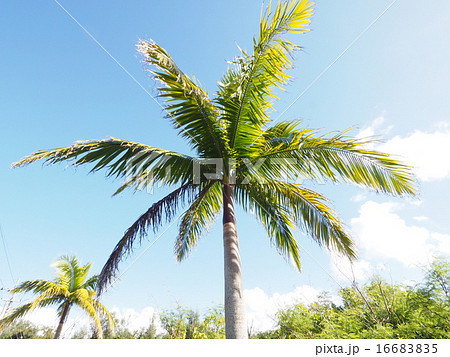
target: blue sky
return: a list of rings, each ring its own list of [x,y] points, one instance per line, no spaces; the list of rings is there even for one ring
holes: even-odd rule
[[[0,3],[1,22],[0,111],[1,128],[0,175],[0,221],[11,269],[10,273],[3,244],[0,248],[0,287],[10,288],[16,280],[51,279],[54,273],[49,266],[60,254],[75,254],[84,262],[94,262],[94,272],[99,271],[122,234],[134,220],[167,191],[125,193],[111,197],[121,182],[105,179],[104,173],[88,174],[88,168],[71,168],[63,164],[44,168],[40,163],[11,171],[11,163],[38,149],[67,146],[77,140],[116,137],[183,152],[190,150],[164,118],[161,108],[53,1],[5,1]],[[416,200],[400,200],[373,194],[348,185],[315,185],[316,189],[329,197],[358,244],[361,260],[353,267],[356,277],[362,280],[376,273],[396,282],[421,279],[422,273],[415,265],[429,262],[433,254],[450,255],[450,228],[448,223],[450,134],[449,63],[450,4],[444,0],[429,2],[397,0],[293,105],[295,100],[393,1],[320,1],[316,6],[310,32],[294,39],[305,49],[296,56],[293,80],[276,104],[273,119],[292,104],[280,119],[302,119],[306,126],[327,132],[355,127],[353,134],[384,139],[375,148],[398,154],[415,168],[420,194]],[[227,64],[238,52],[236,45],[249,50],[253,34],[257,35],[261,1],[103,1],[60,0],[60,4],[151,94],[155,96],[155,85],[148,76],[135,46],[139,38],[152,39],[169,51],[185,73],[194,75],[212,96]],[[219,220],[186,261],[177,264],[172,253],[177,224],[163,228],[161,237],[151,235],[121,266],[122,278],[103,298],[104,305],[133,310],[173,308],[178,303],[202,310],[222,302],[223,286],[221,229]],[[327,290],[336,295],[337,288],[350,284],[342,274],[349,274],[346,264],[315,245],[299,231],[295,234],[302,246],[303,271],[299,273],[272,249],[263,230],[251,216],[237,211],[244,279],[249,313],[261,318],[277,302],[313,297],[315,291]],[[1,299],[9,295],[0,290]]]

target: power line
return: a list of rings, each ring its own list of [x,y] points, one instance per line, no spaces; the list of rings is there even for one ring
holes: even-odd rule
[[[8,253],[4,236],[3,230],[1,224],[0,225],[0,235],[1,237],[4,250],[7,264],[9,269],[10,276],[13,283],[14,285],[15,280],[13,275],[10,262]]]
[[[170,112],[151,94],[149,92],[125,67],[103,46],[75,17],[65,8],[56,0],[53,1],[75,22],[94,42],[114,61],[133,81],[166,113],[169,117],[173,117],[173,114]],[[198,142],[191,134],[182,127],[180,127],[181,131],[182,131],[190,137],[191,137],[193,141]]]
[[[8,313],[13,303],[17,301],[15,300],[14,299],[16,294],[14,291],[14,289],[5,289],[1,288],[0,290],[4,290],[9,292],[11,295],[9,299],[3,299],[4,303],[5,301],[5,306],[4,304],[0,313],[0,318],[4,318]],[[19,280],[18,280],[15,285],[14,288],[18,286]]]

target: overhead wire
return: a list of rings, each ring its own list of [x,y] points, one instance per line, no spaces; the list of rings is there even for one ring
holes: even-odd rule
[[[3,247],[5,256],[9,271],[12,283],[13,285],[15,281],[11,266],[11,265],[7,248],[5,239],[4,234],[1,223],[0,224],[0,235],[2,242]]]

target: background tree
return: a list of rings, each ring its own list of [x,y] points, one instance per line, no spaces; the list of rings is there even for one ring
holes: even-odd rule
[[[102,329],[102,334],[101,338],[106,339],[132,339],[136,338],[136,333],[132,331],[128,328],[126,318],[117,318],[116,314],[111,312],[111,317],[114,323],[114,329],[111,328],[108,318],[104,316],[100,317],[100,322]],[[98,328],[91,326],[79,329],[72,335],[72,339],[99,339]]]
[[[438,258],[427,270],[424,282],[415,286],[404,286],[389,284],[377,278],[372,279],[369,283],[361,287],[355,284],[351,287],[340,289],[339,294],[342,302],[338,305],[322,300],[308,306],[300,304],[279,311],[276,317],[278,326],[275,330],[263,332],[256,335],[257,338],[312,338],[335,339],[339,338],[378,339],[390,339],[394,338],[411,339],[433,339],[450,337],[450,301],[445,293],[448,289],[450,266],[449,262]]]
[[[162,328],[167,331],[167,338],[172,339],[221,339],[225,338],[225,319],[223,306],[210,309],[201,317],[199,313],[189,309],[178,306],[176,310],[164,311],[160,317]]]
[[[148,327],[141,328],[140,330],[136,332],[136,337],[134,338],[141,339],[152,339],[161,338],[161,334],[158,333],[157,330],[156,320],[154,316],[153,316],[151,321]]]
[[[195,154],[191,156],[117,138],[78,142],[69,147],[39,151],[16,163],[16,167],[42,159],[49,164],[70,160],[76,165],[93,164],[92,172],[105,168],[107,176],[127,178],[116,194],[127,188],[140,189],[157,182],[166,185],[178,185],[175,190],[149,208],[125,233],[114,249],[101,273],[99,286],[101,291],[109,283],[116,272],[120,261],[133,247],[135,242],[145,237],[149,228],[156,230],[165,222],[173,218],[180,206],[188,205],[181,219],[174,250],[178,261],[185,258],[223,208],[223,229],[226,338],[247,338],[243,296],[241,265],[234,205],[238,203],[247,211],[252,211],[265,227],[271,240],[280,253],[300,269],[300,250],[292,230],[297,226],[301,228],[321,245],[334,249],[351,258],[355,257],[352,241],[335,213],[328,205],[325,197],[301,184],[297,184],[295,180],[323,180],[351,182],[380,192],[401,195],[414,193],[410,169],[387,155],[366,148],[366,142],[347,135],[347,131],[330,135],[320,135],[317,131],[303,128],[300,121],[285,121],[271,124],[270,113],[275,96],[273,90],[287,84],[290,78],[286,71],[292,67],[291,57],[300,47],[292,42],[288,36],[307,32],[313,3],[306,0],[297,0],[270,5],[261,19],[259,36],[254,39],[252,52],[241,51],[241,55],[232,62],[222,79],[215,97],[211,99],[206,92],[179,68],[168,52],[152,41],[140,41],[139,48],[147,63],[152,66],[150,72],[155,80],[163,85],[159,89],[165,110],[173,125],[187,141]],[[216,174],[207,174],[212,164],[218,164]]]
[[[88,278],[92,264],[80,265],[78,260],[75,257],[63,256],[51,266],[56,267],[57,276],[53,281],[41,280],[25,281],[11,291],[14,293],[21,293],[32,292],[39,295],[36,299],[29,303],[20,306],[14,309],[12,313],[0,320],[0,327],[8,326],[21,317],[39,307],[46,307],[52,305],[58,305],[58,310],[59,322],[54,337],[55,339],[60,338],[63,326],[69,313],[71,307],[75,305],[84,310],[94,323],[98,332],[100,339],[102,335],[102,327],[100,321],[100,316],[105,315],[111,327],[115,325],[109,311],[96,299],[96,294],[95,290],[98,282],[98,275]]]
[[[22,321],[24,320],[14,322],[5,329],[0,332],[0,339],[48,339],[53,338],[54,334],[54,329],[50,327],[46,326],[38,326],[28,321]]]

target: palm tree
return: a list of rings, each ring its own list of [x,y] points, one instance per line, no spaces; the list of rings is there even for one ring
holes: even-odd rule
[[[52,264],[57,269],[57,276],[53,281],[41,280],[34,280],[24,282],[12,290],[12,293],[32,292],[40,295],[35,300],[31,302],[18,307],[10,314],[0,321],[0,327],[5,327],[37,308],[58,304],[58,310],[59,322],[54,337],[56,339],[60,338],[61,332],[70,310],[73,305],[76,305],[85,311],[94,323],[98,337],[102,339],[102,329],[100,320],[100,316],[105,316],[109,322],[109,326],[114,329],[114,320],[109,312],[96,298],[96,289],[98,282],[98,275],[87,278],[89,272],[93,264],[80,265],[76,257],[62,256],[59,260]]]
[[[181,71],[167,51],[152,41],[140,41],[139,50],[151,67],[149,71],[154,79],[162,85],[158,90],[168,117],[175,128],[190,145],[195,155],[187,155],[121,139],[111,138],[103,140],[80,141],[69,147],[37,151],[13,165],[18,167],[43,159],[48,165],[72,159],[74,165],[93,164],[92,173],[105,168],[107,176],[127,178],[116,194],[127,188],[142,189],[151,184],[176,185],[176,189],[150,207],[125,233],[114,249],[100,275],[99,288],[104,289],[117,271],[120,260],[146,235],[149,228],[155,231],[164,223],[174,218],[181,206],[187,207],[182,215],[174,249],[178,261],[185,258],[222,209],[223,225],[226,333],[227,338],[247,338],[238,239],[234,205],[238,203],[247,211],[252,211],[265,228],[272,242],[283,256],[291,260],[300,269],[300,250],[292,231],[297,225],[321,245],[334,249],[350,258],[356,257],[352,241],[336,214],[327,204],[326,198],[296,181],[299,177],[306,182],[320,179],[349,182],[381,192],[399,196],[415,193],[410,168],[393,159],[387,154],[368,149],[365,141],[349,136],[348,131],[322,135],[315,130],[304,128],[299,120],[270,123],[269,113],[274,99],[273,89],[282,87],[291,79],[285,72],[292,67],[291,57],[299,47],[288,39],[288,35],[305,33],[312,14],[312,2],[305,0],[279,2],[275,8],[269,7],[261,18],[259,36],[255,38],[252,54],[241,50],[241,55],[232,62],[219,84],[218,90],[212,99],[195,81]]]

